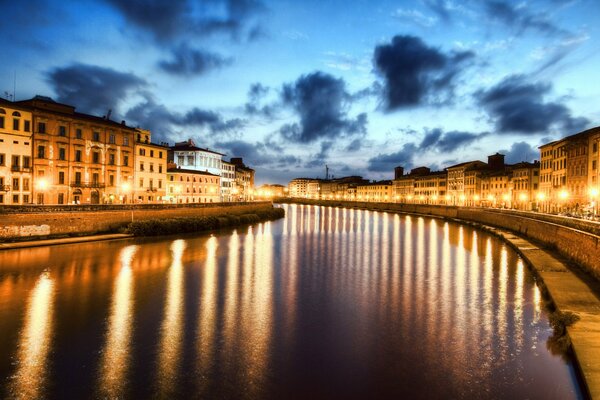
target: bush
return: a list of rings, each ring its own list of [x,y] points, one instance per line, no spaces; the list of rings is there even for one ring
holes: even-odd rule
[[[284,209],[278,208],[273,208],[269,209],[259,209],[252,213],[240,215],[201,216],[197,217],[157,219],[134,221],[127,226],[126,232],[135,236],[157,236],[181,233],[199,232],[213,230],[220,228],[251,224],[266,220],[271,220],[283,217],[285,213]]]

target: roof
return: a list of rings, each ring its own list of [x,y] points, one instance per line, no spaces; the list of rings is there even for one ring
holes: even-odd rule
[[[188,169],[176,168],[168,168],[166,173],[172,173],[170,174],[179,173],[194,174],[199,175],[203,175],[214,176],[219,177],[219,175],[213,174],[206,171],[201,171]]]
[[[169,148],[173,151],[201,151],[215,154],[223,156],[225,156],[225,154],[214,151],[207,148],[202,148],[185,143],[186,144],[177,144]]]
[[[467,167],[470,165],[468,164],[473,164],[478,163],[479,165],[483,164],[487,165],[487,164],[483,162],[478,160],[473,160],[475,161],[469,161],[458,164],[451,166],[447,167],[446,170],[453,168]]]
[[[156,147],[167,150],[169,149],[169,146],[167,145],[160,144],[149,142],[148,143],[144,142],[135,141],[134,145],[136,146],[140,145],[141,146],[147,146]]]

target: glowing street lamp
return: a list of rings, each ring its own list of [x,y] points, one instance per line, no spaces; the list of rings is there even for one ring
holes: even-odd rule
[[[590,196],[592,199],[591,205],[592,205],[594,213],[594,215],[597,214],[597,207],[598,203],[597,199],[600,193],[599,189],[597,188],[591,188],[589,192]]]
[[[121,189],[124,194],[124,199],[123,203],[126,203],[127,201],[127,197],[131,189],[131,185],[127,182],[125,182],[121,185]]]

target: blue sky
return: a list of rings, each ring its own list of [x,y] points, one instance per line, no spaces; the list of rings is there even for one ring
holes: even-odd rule
[[[199,144],[242,158],[257,170],[257,183],[284,183],[296,176],[324,177],[326,163],[335,176],[358,174],[373,179],[390,178],[397,164],[410,168],[425,165],[436,169],[503,151],[510,163],[538,158],[537,145],[598,125],[600,118],[600,62],[599,1],[593,0],[484,1],[480,0],[353,1],[181,0],[0,1],[6,17],[0,28],[4,62],[0,64],[0,95],[11,96],[15,71],[17,101],[39,94],[76,106],[79,111],[103,116],[111,108],[113,119],[152,130],[155,141],[173,142],[192,138]]]

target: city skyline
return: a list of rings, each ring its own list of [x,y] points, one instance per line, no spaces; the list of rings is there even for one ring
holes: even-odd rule
[[[257,185],[267,182],[285,183],[296,176],[323,177],[326,163],[335,176],[358,174],[373,179],[390,179],[396,164],[409,168],[424,165],[437,169],[499,151],[505,153],[509,163],[539,159],[538,146],[598,125],[600,90],[591,84],[600,65],[598,31],[593,18],[600,13],[600,5],[592,0],[512,2],[507,1],[457,2],[438,0],[406,1],[306,2],[234,0],[194,2],[91,0],[69,6],[41,0],[28,4],[4,3],[9,19],[1,28],[8,62],[0,67],[0,93],[12,94],[16,74],[16,101],[40,94],[76,106],[79,111],[101,116],[111,111],[111,118],[152,131],[153,139],[175,143],[189,138],[234,157],[241,157],[257,170]]]

